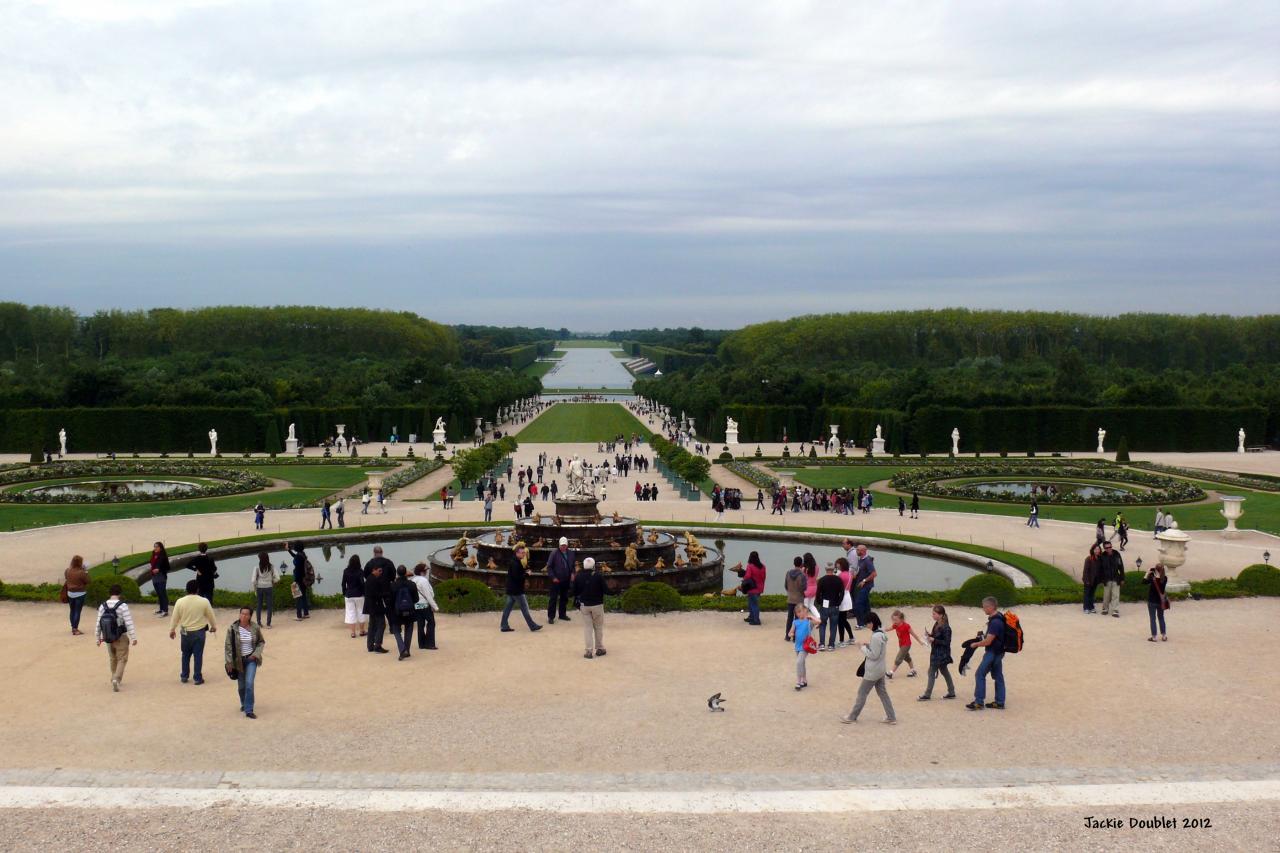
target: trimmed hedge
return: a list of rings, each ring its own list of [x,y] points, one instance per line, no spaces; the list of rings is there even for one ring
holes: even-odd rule
[[[142,596],[137,582],[130,577],[121,575],[102,575],[97,577],[92,577],[87,588],[87,603],[95,607],[108,600],[110,596],[110,588],[118,583],[122,588],[121,598],[128,603],[135,603],[141,600]]]
[[[456,614],[492,611],[498,609],[498,599],[489,587],[480,581],[468,578],[456,578],[442,581],[434,586],[434,592],[440,612]]]
[[[1126,571],[1120,589],[1121,601],[1146,601],[1148,586],[1142,582],[1146,573],[1142,571]]]
[[[1254,564],[1241,571],[1237,578],[1236,583],[1239,588],[1255,595],[1266,596],[1280,596],[1280,569],[1266,564]]]
[[[660,612],[679,611],[684,609],[683,599],[678,591],[670,585],[662,582],[642,582],[631,587],[622,594],[620,605],[623,612],[635,614],[648,614]]]
[[[1002,607],[1013,606],[1018,600],[1018,592],[1010,580],[1000,575],[989,573],[984,573],[968,578],[956,592],[955,603],[966,606],[981,606],[983,599],[988,596],[994,596]]]

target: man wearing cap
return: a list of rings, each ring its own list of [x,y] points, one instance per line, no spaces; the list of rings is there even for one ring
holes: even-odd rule
[[[606,651],[603,644],[604,622],[604,598],[607,593],[607,584],[603,575],[595,570],[595,560],[589,557],[583,561],[582,570],[576,573],[572,581],[574,595],[584,620],[585,659],[606,655]]]
[[[568,602],[570,585],[572,580],[577,554],[569,549],[568,538],[561,536],[556,551],[551,552],[546,565],[546,571],[548,578],[548,606],[547,615],[549,623],[554,623],[558,613],[561,620],[570,621],[566,611]]]

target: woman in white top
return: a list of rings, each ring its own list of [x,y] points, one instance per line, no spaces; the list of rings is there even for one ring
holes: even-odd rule
[[[256,595],[256,624],[262,628],[262,612],[265,603],[267,614],[267,620],[266,627],[270,628],[272,619],[274,586],[278,578],[268,552],[260,552],[258,556],[258,565],[254,567],[251,579],[251,587]]]
[[[865,655],[862,676],[856,700],[850,714],[840,718],[843,723],[855,723],[871,690],[875,689],[883,705],[886,715],[884,722],[888,724],[896,723],[895,713],[886,686],[886,652],[888,639],[881,627],[881,620],[875,612],[870,612],[866,618],[867,624],[873,630],[869,641],[861,647]]]
[[[419,592],[419,599],[416,605],[417,636],[419,649],[436,650],[434,613],[438,608],[430,581],[426,564],[420,562],[414,567],[412,579]]]

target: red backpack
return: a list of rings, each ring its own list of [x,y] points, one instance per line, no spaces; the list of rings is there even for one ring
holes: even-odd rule
[[[1024,632],[1019,617],[1013,612],[1007,611],[1002,615],[1006,626],[1003,635],[1003,646],[1005,653],[1017,653],[1022,650],[1024,642]]]

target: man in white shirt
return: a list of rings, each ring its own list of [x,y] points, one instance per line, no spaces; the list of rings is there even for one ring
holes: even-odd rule
[[[119,692],[129,654],[130,645],[137,645],[137,635],[128,604],[121,599],[122,587],[117,584],[110,587],[108,600],[99,606],[96,630],[97,645],[108,644],[109,664],[113,692]]]

